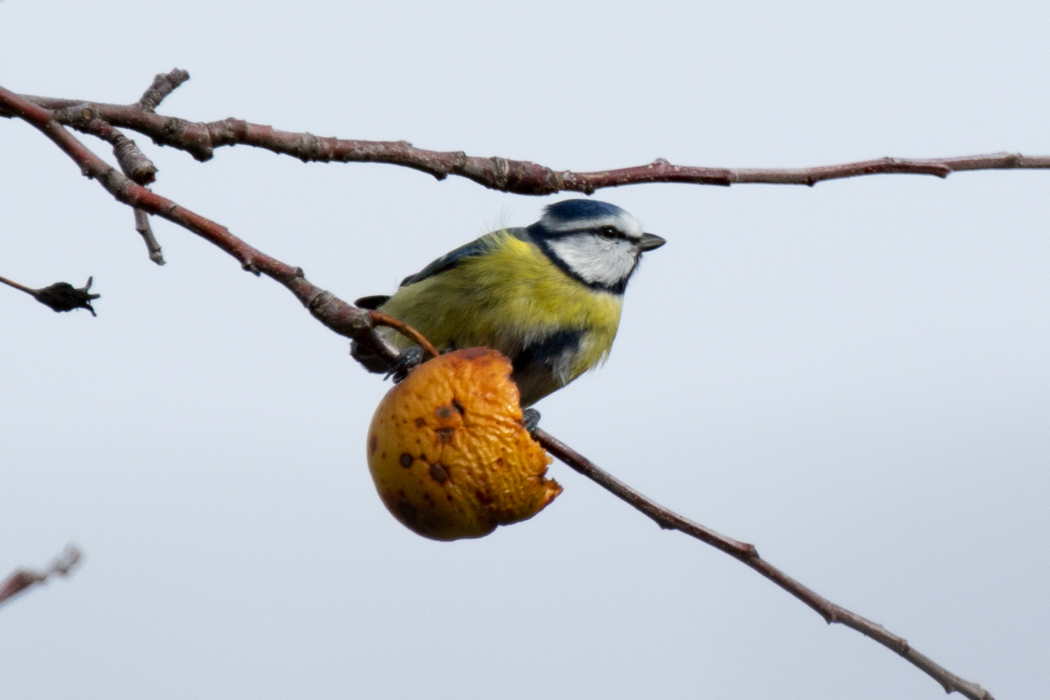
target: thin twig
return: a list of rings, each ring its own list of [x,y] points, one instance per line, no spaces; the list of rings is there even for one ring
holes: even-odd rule
[[[375,322],[368,311],[351,306],[306,281],[303,272],[266,255],[232,235],[227,229],[176,204],[136,184],[100,159],[53,119],[54,112],[0,88],[0,108],[28,122],[44,133],[80,166],[84,175],[98,180],[118,201],[165,218],[193,232],[217,246],[239,261],[244,269],[271,277],[285,286],[326,326],[369,347],[389,360],[395,359],[399,352],[372,332]],[[959,692],[972,700],[993,700],[988,691],[951,673],[925,656],[911,649],[907,642],[876,624],[828,601],[761,559],[752,545],[736,541],[667,510],[608,474],[561,442],[538,429],[535,434],[543,446],[564,462],[647,515],[664,528],[677,529],[737,558],[813,608],[829,622],[840,622],[892,649],[942,684],[948,692]]]
[[[175,68],[167,74],[160,74],[156,75],[153,82],[138,101],[137,105],[142,111],[153,112],[160,103],[173,91],[190,78],[188,71]]]
[[[25,286],[3,277],[0,277],[0,282],[11,287],[24,292],[32,296],[36,297],[37,290]]]
[[[114,155],[124,174],[141,186],[154,182],[158,170],[151,160],[144,155],[133,140],[127,138],[117,129],[98,115],[98,110],[93,104],[85,103],[64,108],[56,114],[56,120],[78,130],[95,136],[111,144]],[[135,209],[135,229],[142,237],[147,247],[149,259],[158,265],[165,265],[162,249],[152,230],[146,212]],[[148,90],[140,101],[140,106],[146,98],[155,99],[158,103],[166,93],[155,89],[158,85],[169,88],[167,93],[173,89],[168,76],[158,75],[152,88]]]
[[[922,670],[942,685],[947,693],[958,692],[972,700],[993,700],[991,693],[977,684],[961,678],[911,647],[906,640],[888,631],[882,626],[831,602],[762,559],[753,545],[740,542],[696,523],[662,506],[636,491],[538,427],[532,434],[541,445],[568,466],[601,486],[650,518],[663,529],[674,529],[708,544],[734,557],[800,600],[821,615],[828,624],[841,623],[884,645]]]
[[[68,576],[80,561],[82,557],[82,553],[75,545],[69,544],[59,556],[43,571],[38,571],[27,569],[21,569],[16,571],[0,584],[0,606],[32,586],[42,584],[54,576]]]
[[[78,164],[85,176],[96,180],[117,200],[129,206],[166,219],[194,233],[215,245],[236,259],[244,269],[257,275],[264,274],[288,288],[317,319],[335,332],[356,340],[390,363],[400,355],[397,348],[372,332],[373,324],[368,311],[351,305],[309,282],[301,268],[290,266],[263,253],[232,234],[223,226],[180,206],[174,202],[136,183],[101,159],[52,118],[53,112],[35,105],[0,87],[0,108],[13,113],[42,132]]]
[[[1027,156],[1017,153],[1001,153],[943,158],[909,159],[888,157],[849,163],[800,168],[732,168],[674,165],[661,158],[648,164],[611,170],[577,173],[569,170],[559,171],[533,162],[494,157],[473,157],[461,152],[443,152],[417,148],[405,141],[368,141],[321,137],[305,132],[288,132],[234,118],[210,122],[193,122],[144,110],[139,104],[121,105],[92,103],[103,121],[147,135],[156,143],[186,151],[201,162],[210,159],[217,147],[247,145],[295,157],[305,162],[366,162],[391,164],[423,171],[441,180],[451,175],[467,178],[490,189],[525,195],[547,195],[563,191],[591,193],[604,188],[647,183],[677,183],[724,186],[743,184],[813,185],[823,181],[879,174],[904,174],[931,175],[943,178],[954,172],[978,170],[1050,169],[1050,156]],[[22,95],[23,99],[55,111],[84,104],[84,101]]]
[[[93,278],[89,277],[85,286],[77,288],[66,282],[60,282],[38,289],[33,289],[22,285],[0,276],[0,282],[31,295],[36,300],[57,312],[66,312],[82,308],[89,310],[96,317],[96,313],[90,302],[101,297],[99,295],[89,292],[93,282]]]
[[[134,209],[135,227],[136,231],[141,235],[147,247],[148,253],[151,260],[158,265],[164,265],[165,261],[161,247],[155,237],[146,212],[140,209]]]
[[[436,358],[439,354],[432,344],[417,330],[405,323],[387,314],[373,310],[369,312],[374,325],[391,327],[403,335],[407,337],[422,347],[426,354],[431,358]]]

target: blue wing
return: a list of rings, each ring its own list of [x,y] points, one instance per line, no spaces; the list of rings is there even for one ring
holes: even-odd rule
[[[489,249],[492,234],[487,234],[452,251],[431,263],[418,273],[408,276],[401,282],[400,287],[406,287],[456,267],[462,260],[484,254]]]

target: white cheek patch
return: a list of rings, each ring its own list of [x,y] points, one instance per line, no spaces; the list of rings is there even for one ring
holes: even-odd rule
[[[555,255],[573,272],[588,283],[614,286],[629,277],[635,266],[637,259],[637,250],[631,242],[621,239],[607,239],[589,234],[580,234],[547,240],[548,244]]]

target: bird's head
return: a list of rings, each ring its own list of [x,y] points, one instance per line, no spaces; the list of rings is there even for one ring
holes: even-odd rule
[[[591,287],[622,294],[643,253],[661,246],[667,241],[660,237],[643,231],[641,224],[627,212],[616,205],[588,199],[575,199],[563,201],[547,206],[541,219],[527,228],[529,235],[552,261],[573,277]]]

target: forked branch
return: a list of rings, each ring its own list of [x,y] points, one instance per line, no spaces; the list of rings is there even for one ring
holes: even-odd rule
[[[157,76],[152,87],[139,102],[128,105],[102,104],[76,100],[31,96],[21,96],[37,106],[58,111],[55,118],[61,123],[80,128],[65,117],[66,110],[88,107],[107,123],[148,135],[155,143],[186,151],[201,162],[212,158],[216,147],[246,145],[296,157],[305,162],[362,162],[391,164],[423,171],[441,180],[451,175],[467,178],[487,188],[523,195],[547,195],[564,191],[591,194],[599,189],[645,183],[677,183],[724,186],[747,184],[813,185],[823,181],[877,174],[904,174],[931,175],[943,178],[960,171],[1021,169],[1050,169],[1050,156],[1026,156],[1015,152],[944,158],[909,159],[888,157],[858,162],[801,168],[732,168],[674,165],[661,158],[644,165],[593,172],[560,171],[533,162],[496,157],[478,157],[459,152],[443,152],[417,148],[405,141],[371,141],[321,137],[305,132],[289,132],[235,118],[209,122],[192,122],[184,119],[156,114],[151,94],[165,96],[189,78],[188,72],[177,69]],[[0,116],[15,116],[14,111],[0,107]]]
[[[491,158],[487,167],[461,154],[438,154],[418,151],[405,143],[342,142],[280,132],[234,120],[218,123],[214,134],[210,125],[195,125],[154,114],[138,105],[126,106],[91,105],[91,117],[146,133],[160,142],[181,147],[205,159],[215,145],[239,143],[268,147],[279,152],[292,152],[306,160],[321,160],[326,148],[347,148],[343,159],[394,162],[430,172],[417,157],[423,152],[442,158],[449,155],[457,165],[446,170],[435,166],[434,175],[461,174],[490,187],[528,194],[541,194],[568,188],[584,191],[621,184],[664,181],[728,184],[735,182],[766,182],[812,184],[818,180],[879,172],[918,172],[943,176],[955,169],[1019,167],[1050,167],[1050,158],[1026,159],[1020,156],[994,156],[936,161],[878,161],[815,171],[736,171],[705,169],[691,181],[667,163],[596,174],[555,173],[538,165]],[[22,119],[40,130],[79,165],[85,176],[98,180],[118,201],[188,229],[233,256],[245,270],[270,277],[288,288],[320,321],[334,331],[357,341],[387,360],[395,360],[399,351],[374,332],[374,327],[387,320],[346,303],[309,282],[300,268],[289,266],[257,250],[220,225],[150,191],[104,162],[63,127],[54,109],[65,109],[82,103],[22,97],[0,88],[0,112]],[[534,433],[543,446],[565,463],[653,519],[660,527],[679,530],[736,558],[814,609],[829,623],[838,621],[890,648],[939,682],[947,692],[958,692],[973,700],[992,700],[991,694],[976,684],[959,677],[910,647],[905,640],[876,624],[829,601],[761,559],[752,545],[733,540],[668,510],[627,486],[552,436],[539,429]],[[479,174],[488,168],[499,175],[495,180]],[[161,89],[181,81],[158,79]],[[396,152],[402,160],[388,159]]]

